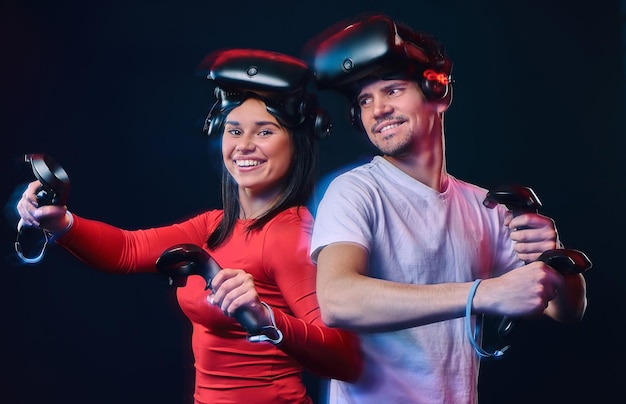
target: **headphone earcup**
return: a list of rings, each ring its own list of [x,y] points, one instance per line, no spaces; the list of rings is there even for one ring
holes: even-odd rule
[[[425,97],[430,101],[439,101],[445,98],[449,91],[449,85],[440,82],[435,80],[430,80],[426,78],[421,79],[420,86]]]
[[[353,127],[359,131],[364,132],[365,132],[365,129],[362,123],[360,115],[360,109],[358,105],[352,105],[350,106],[349,115],[350,121]]]
[[[324,109],[320,108],[316,108],[316,111],[314,115],[314,134],[317,138],[321,139],[329,135],[331,131],[332,127],[332,123],[329,115]]]
[[[216,100],[207,116],[203,127],[203,131],[206,132],[209,137],[212,137],[220,134],[221,127],[224,123],[225,117],[220,111],[223,97],[222,92],[219,87],[215,87],[214,93]]]
[[[206,132],[209,137],[219,136],[223,126],[225,120],[225,116],[220,113],[215,114],[209,113],[205,123]]]
[[[313,123],[313,133],[315,137],[320,139],[328,136],[332,128],[330,117],[326,111],[319,106],[319,102],[314,94],[308,93],[303,98],[299,107],[299,111],[304,120],[312,119]]]

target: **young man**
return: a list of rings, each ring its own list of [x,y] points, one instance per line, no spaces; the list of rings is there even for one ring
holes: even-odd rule
[[[361,377],[354,384],[332,380],[329,394],[331,403],[477,403],[479,358],[502,355],[501,350],[490,353],[480,348],[480,334],[474,339],[475,315],[525,317],[543,313],[559,321],[580,321],[586,308],[586,287],[582,274],[562,275],[538,259],[542,252],[561,247],[553,220],[533,212],[515,216],[502,205],[490,209],[483,204],[488,191],[454,177],[446,171],[444,117],[452,99],[451,76],[452,64],[435,38],[414,31],[382,15],[370,15],[331,27],[308,43],[304,53],[316,72],[318,88],[338,90],[349,98],[353,121],[381,152],[369,162],[333,179],[317,209],[310,254],[318,266],[317,291],[323,320],[330,325],[360,332],[366,367]]]

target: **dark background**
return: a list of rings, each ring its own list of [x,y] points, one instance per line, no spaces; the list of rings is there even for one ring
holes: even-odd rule
[[[104,2],[4,0],[0,8],[0,81],[1,191],[5,221],[1,228],[2,312],[0,323],[0,402],[5,403],[190,403],[193,376],[188,324],[164,278],[154,275],[118,276],[98,272],[77,262],[64,251],[52,245],[39,265],[20,265],[13,250],[17,218],[13,207],[26,182],[32,179],[30,167],[20,162],[24,153],[45,153],[54,157],[68,173],[73,184],[68,208],[81,215],[130,229],[162,225],[219,205],[218,163],[199,127],[212,102],[209,84],[194,72],[203,56],[214,49],[233,47],[260,48],[298,55],[306,39],[337,21],[362,12],[380,11],[441,38],[454,62],[455,100],[446,116],[448,169],[453,175],[488,188],[512,182],[532,187],[544,203],[541,212],[556,219],[565,246],[585,251],[595,264],[587,274],[589,305],[584,322],[572,326],[541,320],[524,322],[513,337],[512,347],[503,360],[483,363],[480,384],[481,403],[618,402],[623,392],[625,351],[622,334],[626,293],[624,267],[624,111],[625,67],[624,2],[551,0],[518,2],[482,1],[235,1],[229,2],[118,0]],[[343,101],[333,94],[321,94],[335,122],[333,134],[322,142],[320,179],[373,152],[349,126]],[[315,378],[308,379],[313,397],[319,396]]]

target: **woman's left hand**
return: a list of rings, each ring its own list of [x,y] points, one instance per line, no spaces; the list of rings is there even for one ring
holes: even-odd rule
[[[211,288],[213,293],[208,296],[208,299],[211,304],[219,307],[227,316],[232,317],[237,310],[244,308],[251,311],[261,326],[270,325],[271,319],[267,308],[262,304],[254,284],[253,276],[241,269],[222,268],[213,278],[211,282]]]

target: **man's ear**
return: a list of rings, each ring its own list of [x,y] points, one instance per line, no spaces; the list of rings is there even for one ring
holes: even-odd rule
[[[453,89],[452,85],[449,85],[448,91],[445,97],[439,101],[435,102],[437,103],[437,112],[440,113],[446,112],[450,106],[452,102],[453,96]]]

